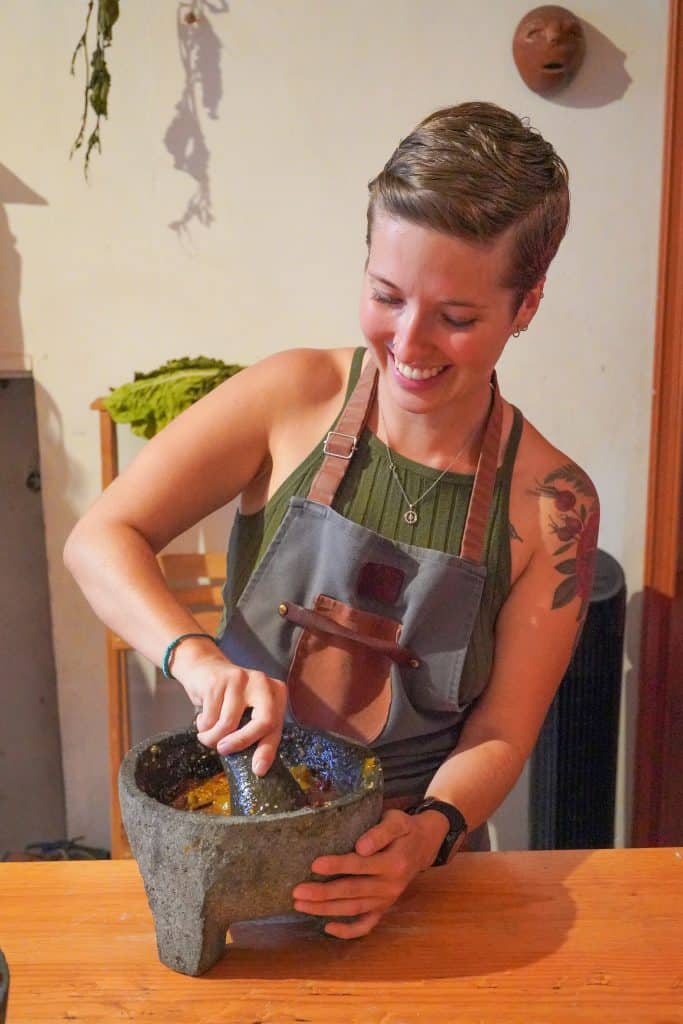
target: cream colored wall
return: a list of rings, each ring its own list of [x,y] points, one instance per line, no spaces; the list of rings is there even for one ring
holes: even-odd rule
[[[631,598],[630,637],[636,638],[638,596],[641,586],[656,268],[667,3],[663,0],[583,0],[572,7],[588,24],[589,51],[582,79],[560,101],[548,102],[526,90],[509,57],[512,32],[529,2],[501,0],[485,4],[456,0],[230,0],[229,11],[208,15],[221,45],[222,95],[214,118],[199,112],[208,149],[213,224],[190,222],[184,235],[172,231],[194,190],[190,177],[176,169],[163,141],[183,88],[173,0],[123,3],[112,51],[111,120],[103,125],[103,155],[93,157],[90,183],[84,182],[79,159],[67,159],[81,109],[80,83],[68,78],[69,57],[82,28],[84,1],[47,0],[14,6],[0,72],[1,163],[46,203],[0,194],[19,258],[20,316],[5,307],[0,353],[22,349],[33,358],[38,394],[47,538],[70,832],[107,843],[106,719],[102,631],[61,565],[61,546],[74,521],[99,492],[97,421],[87,404],[110,387],[173,356],[202,353],[244,363],[291,344],[342,345],[360,341],[355,309],[363,255],[365,187],[400,137],[434,107],[466,99],[487,98],[528,117],[556,146],[571,168],[574,206],[571,230],[548,280],[544,305],[531,330],[511,346],[500,371],[504,390],[551,439],[583,464],[597,482],[604,504],[601,545],[625,566]],[[628,697],[621,786],[628,785],[633,704],[633,638],[626,680]],[[619,821],[629,808],[622,793]]]

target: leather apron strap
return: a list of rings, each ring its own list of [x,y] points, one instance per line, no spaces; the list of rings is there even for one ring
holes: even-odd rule
[[[354,389],[340,416],[335,429],[328,432],[324,442],[324,460],[310,487],[308,498],[321,504],[332,507],[336,493],[343,480],[352,457],[369,416],[376,393],[378,374],[374,363],[371,360],[362,372]]]
[[[484,544],[491,506],[496,477],[502,428],[503,408],[496,375],[494,370],[491,381],[492,395],[491,407],[477,465],[461,547],[460,556],[477,564],[482,564],[484,560]]]
[[[324,456],[322,464],[311,484],[308,495],[309,500],[332,507],[337,491],[343,480],[368,419],[376,393],[378,374],[374,363],[370,362],[363,371],[334,429],[328,432],[323,445]],[[459,556],[477,564],[482,564],[484,544],[496,475],[502,428],[502,401],[494,371],[491,382],[492,392],[491,407],[479,456]]]

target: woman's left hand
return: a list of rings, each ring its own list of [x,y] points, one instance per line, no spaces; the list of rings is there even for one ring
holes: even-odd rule
[[[323,856],[314,861],[310,869],[318,875],[343,875],[326,882],[307,882],[297,885],[293,891],[295,910],[318,916],[354,918],[350,922],[334,921],[325,924],[326,933],[342,939],[356,938],[369,933],[420,871],[432,863],[441,839],[434,845],[433,837],[426,835],[420,819],[397,810],[388,810],[381,821],[357,840],[354,853]]]

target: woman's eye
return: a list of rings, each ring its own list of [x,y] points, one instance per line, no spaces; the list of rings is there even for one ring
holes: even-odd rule
[[[464,320],[452,318],[444,315],[444,320],[449,326],[460,329],[471,327],[476,321],[473,319]]]
[[[394,296],[373,291],[372,296],[373,300],[386,305],[395,305],[399,304],[401,300]]]

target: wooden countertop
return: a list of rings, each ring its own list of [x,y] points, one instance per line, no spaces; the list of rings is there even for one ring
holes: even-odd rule
[[[346,943],[323,935],[307,921],[235,925],[225,958],[200,979],[171,972],[158,962],[151,917],[135,862],[0,863],[0,944],[12,970],[7,1024],[136,1022],[155,1024],[434,1024],[565,1022],[675,1024],[683,1021],[683,849],[459,854],[447,868],[426,871],[371,936]]]

